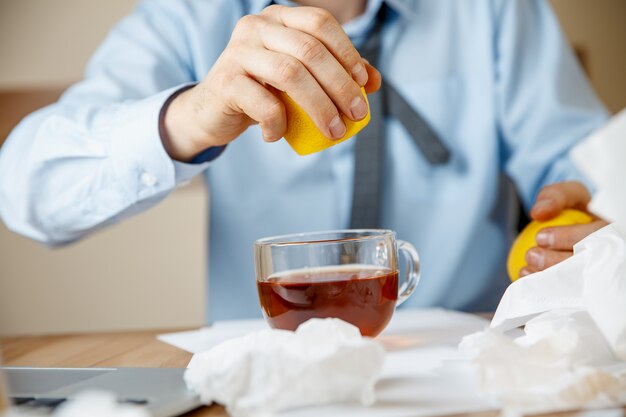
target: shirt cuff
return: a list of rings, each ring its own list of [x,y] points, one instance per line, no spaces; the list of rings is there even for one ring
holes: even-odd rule
[[[173,189],[178,183],[186,181],[188,173],[179,181],[174,163],[163,147],[159,130],[159,117],[164,104],[171,96],[182,87],[177,86],[142,100],[122,104],[117,110],[110,123],[111,128],[110,135],[110,153],[114,162],[116,175],[120,183],[135,202],[167,193]]]

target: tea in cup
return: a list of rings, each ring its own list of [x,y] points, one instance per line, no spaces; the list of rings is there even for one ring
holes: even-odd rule
[[[389,322],[396,308],[410,296],[418,284],[420,264],[417,252],[411,244],[396,239],[393,230],[346,230],[297,234],[261,239],[255,242],[255,264],[258,293],[263,314],[272,328],[294,330],[301,324],[311,318],[339,318],[358,327],[362,335],[373,337],[381,333]],[[408,262],[406,277],[399,284],[398,250],[406,255]]]

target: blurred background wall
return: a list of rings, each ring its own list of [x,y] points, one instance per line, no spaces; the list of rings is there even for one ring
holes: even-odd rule
[[[205,292],[207,194],[200,181],[195,181],[176,191],[159,206],[143,215],[98,233],[78,243],[65,248],[49,249],[12,233],[0,223],[0,334],[32,334],[153,328],[198,327],[204,322]],[[20,115],[55,99],[66,86],[81,78],[86,61],[114,23],[131,10],[136,0],[0,0],[0,143]]]
[[[58,333],[78,331],[199,326],[203,322],[205,297],[205,272],[207,196],[201,184],[196,182],[177,191],[160,206],[143,215],[99,233],[70,247],[50,250],[13,234],[0,224],[0,334]],[[56,98],[62,89],[80,78],[87,59],[115,22],[133,8],[134,0],[0,0],[0,143],[21,115]],[[613,112],[626,106],[626,0],[551,0],[565,31],[582,59],[598,94]]]

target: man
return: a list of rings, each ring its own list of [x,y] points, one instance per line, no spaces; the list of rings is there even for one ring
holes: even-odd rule
[[[510,177],[527,209],[539,197],[530,215],[539,219],[550,218],[566,207],[585,207],[590,194],[577,180],[583,181],[566,156],[568,149],[607,118],[560,33],[555,17],[543,1],[302,0],[299,8],[284,0],[270,7],[267,0],[145,0],[113,30],[90,62],[84,81],[71,88],[58,103],[29,116],[12,134],[0,156],[0,210],[5,223],[15,231],[52,245],[68,242],[156,205],[176,186],[203,172],[211,192],[209,320],[259,316],[251,252],[252,241],[265,235],[350,227],[355,165],[364,166],[353,150],[361,137],[307,157],[298,157],[281,138],[285,130],[284,106],[274,93],[282,89],[301,105],[329,138],[341,137],[345,129],[342,117],[360,120],[366,111],[358,90],[362,85],[371,93],[379,88],[382,77],[432,130],[450,157],[435,163],[426,158],[428,149],[415,144],[414,129],[407,129],[398,113],[384,118],[384,153],[372,152],[384,156],[379,219],[374,226],[397,230],[399,237],[415,244],[423,258],[422,282],[407,306],[435,305],[466,310],[493,309],[507,283],[503,263],[513,232],[509,187],[501,174]],[[530,266],[520,273],[534,273],[571,254],[573,243],[601,225],[553,229],[528,256]],[[380,35],[378,71],[368,64],[352,45],[362,47]]]

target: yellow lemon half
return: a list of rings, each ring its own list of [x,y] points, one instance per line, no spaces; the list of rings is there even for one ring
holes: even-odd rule
[[[520,270],[527,265],[525,257],[528,250],[533,247],[537,246],[536,241],[536,235],[542,229],[547,227],[573,225],[590,223],[593,219],[592,217],[582,211],[570,209],[565,209],[559,215],[554,218],[544,222],[534,221],[530,222],[522,231],[514,241],[509,253],[507,263],[507,270],[510,280],[514,281],[518,279]]]
[[[326,137],[317,127],[313,121],[303,109],[284,92],[280,92],[280,97],[284,103],[286,111],[287,125],[287,131],[284,137],[293,149],[300,155],[306,155],[314,153],[335,145],[344,141],[355,135],[370,122],[369,103],[364,88],[361,88],[364,97],[368,107],[368,112],[366,117],[360,121],[355,122],[342,115],[343,120],[346,126],[346,134],[341,138],[336,140],[332,140]]]

